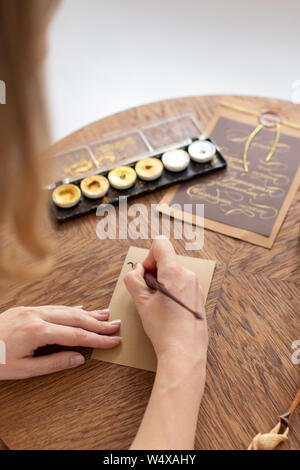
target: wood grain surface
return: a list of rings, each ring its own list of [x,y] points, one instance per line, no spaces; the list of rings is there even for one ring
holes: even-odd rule
[[[298,191],[272,250],[265,249],[206,230],[204,246],[200,251],[186,253],[183,241],[174,241],[176,253],[217,260],[216,269],[207,303],[207,313],[210,332],[206,388],[199,415],[196,442],[196,449],[245,449],[256,433],[267,431],[276,423],[276,416],[287,410],[300,382],[300,365],[294,365],[291,360],[291,343],[300,338],[299,306],[300,265],[300,196]],[[0,388],[0,437],[10,449],[128,449],[137,430],[150,394],[154,378],[153,373],[87,359],[85,366],[48,376],[18,381],[2,382]],[[97,218],[93,214],[58,226],[51,218],[49,233],[55,244],[55,265],[53,270],[37,282],[13,283],[1,296],[1,311],[16,305],[62,304],[83,306],[88,309],[107,307],[129,246],[150,247],[151,240],[99,240],[96,235]],[[131,109],[96,122],[67,137],[54,146],[55,151],[65,150],[101,137],[107,132],[130,127],[181,113],[194,112],[204,127],[212,116],[221,97],[208,96],[169,100]],[[234,99],[242,103],[251,101],[253,106],[277,109],[285,116],[300,122],[297,106],[274,99],[226,97],[227,101]],[[289,440],[281,448],[300,449],[300,414],[299,409],[294,418]],[[161,191],[138,200],[148,205],[159,202],[165,192]],[[91,351],[84,350],[88,359]]]

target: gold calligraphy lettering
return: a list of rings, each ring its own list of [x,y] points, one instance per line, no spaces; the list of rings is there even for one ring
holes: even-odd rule
[[[249,133],[245,135],[242,129],[236,129],[226,129],[226,136],[227,140],[231,142],[245,144],[245,143],[249,137]],[[259,148],[267,151],[271,149],[274,141],[274,139],[271,135],[269,139],[268,139],[263,135],[258,134],[250,146]],[[287,153],[290,149],[290,145],[281,142],[277,144],[276,151],[278,153]]]
[[[271,219],[276,217],[278,213],[278,210],[270,206],[261,204],[250,198],[250,204],[246,205],[243,201],[243,195],[231,194],[232,198],[224,196],[222,193],[228,194],[228,190],[221,190],[214,187],[213,189],[216,193],[208,193],[207,191],[208,187],[212,188],[212,185],[195,185],[188,188],[186,192],[189,197],[196,200],[201,201],[201,203],[207,203],[217,205],[219,205],[221,211],[226,215],[244,215],[250,218],[253,218],[257,216],[262,219]]]

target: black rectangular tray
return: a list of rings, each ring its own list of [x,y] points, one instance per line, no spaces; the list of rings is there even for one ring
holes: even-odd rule
[[[163,172],[160,178],[154,181],[143,181],[138,178],[134,186],[125,190],[116,190],[110,186],[108,192],[104,197],[97,199],[89,199],[82,194],[79,203],[74,207],[66,209],[56,206],[51,198],[51,207],[57,221],[61,223],[69,220],[89,213],[95,212],[100,204],[117,204],[120,196],[124,196],[130,199],[149,194],[157,190],[163,189],[176,184],[183,183],[194,178],[204,175],[226,168],[227,162],[215,143],[211,138],[205,138],[216,145],[217,149],[216,155],[212,162],[204,163],[198,163],[191,160],[188,167],[183,172],[173,172],[169,171],[164,168]],[[82,178],[72,182],[72,183],[80,187]],[[187,150],[190,144],[176,148],[180,149]],[[109,171],[99,172],[96,173],[106,176]],[[152,156],[161,159],[162,153]],[[135,161],[128,165],[134,167],[136,163]],[[198,139],[191,139],[192,142]],[[121,161],[118,165],[122,165]]]

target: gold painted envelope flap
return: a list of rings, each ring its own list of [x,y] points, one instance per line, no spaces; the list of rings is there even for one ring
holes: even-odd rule
[[[130,247],[123,266],[118,280],[109,306],[110,312],[110,320],[122,319],[122,323],[120,331],[122,338],[122,344],[116,348],[108,350],[94,349],[92,355],[92,359],[108,362],[151,371],[155,371],[157,364],[156,356],[152,345],[145,333],[134,303],[125,286],[123,281],[125,274],[131,270],[131,266],[127,264],[130,261],[134,263],[141,262],[147,257],[148,250],[135,247]],[[198,276],[199,282],[203,290],[204,297],[206,301],[212,279],[215,266],[215,261],[176,255],[179,261],[182,266],[192,271]]]

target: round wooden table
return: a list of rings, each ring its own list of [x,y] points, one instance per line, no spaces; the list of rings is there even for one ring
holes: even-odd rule
[[[299,385],[300,368],[291,362],[291,343],[300,337],[299,315],[300,251],[299,234],[300,212],[300,200],[298,191],[272,249],[266,249],[206,230],[204,248],[194,256],[217,260],[216,269],[206,305],[210,335],[206,387],[200,411],[196,439],[196,449],[245,449],[257,432],[268,431],[275,424],[277,413],[286,411]],[[148,372],[88,359],[83,367],[47,376],[20,381],[2,382],[0,388],[0,438],[11,449],[125,449],[129,447],[137,430],[150,395],[155,374]],[[151,240],[99,240],[96,235],[97,217],[93,214],[58,226],[53,222],[50,228],[50,236],[56,241],[55,256],[55,269],[37,282],[12,284],[1,297],[1,311],[16,305],[36,305],[55,304],[82,305],[87,309],[105,308],[108,304],[129,246],[150,247]],[[194,112],[204,128],[216,109],[220,96],[207,96],[168,100],[134,108],[106,118],[85,127],[55,144],[54,151],[62,151],[98,138],[107,132],[131,127],[181,113]],[[266,108],[277,106],[286,110],[291,114],[297,113],[297,107],[291,103],[270,99],[239,97],[240,102],[252,100]],[[300,449],[300,416],[298,412],[294,418],[289,440],[282,448]],[[160,191],[143,198],[139,201],[148,204],[159,202],[165,192]],[[184,242],[177,240],[173,242],[178,254],[185,254]]]

